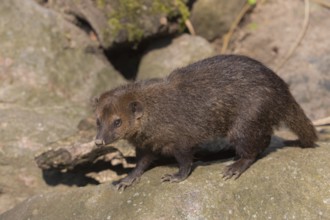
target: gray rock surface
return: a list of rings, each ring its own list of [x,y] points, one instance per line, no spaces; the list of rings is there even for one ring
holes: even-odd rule
[[[55,0],[47,2],[46,6],[62,13],[66,18],[74,23],[79,24],[79,19],[84,21],[90,25],[91,30],[96,36],[99,41],[101,46],[105,48],[110,48],[117,44],[135,43],[147,38],[162,35],[178,32],[183,29],[184,25],[180,20],[185,19],[189,16],[189,10],[185,4],[186,0],[178,0],[174,1],[170,0],[125,0],[127,1],[117,0],[108,1],[102,0],[98,1],[88,0]]]
[[[160,40],[151,45],[142,59],[139,68],[137,76],[138,79],[144,79],[158,77],[163,77],[168,75],[172,71],[177,68],[182,67],[202,59],[215,55],[215,51],[210,43],[201,37],[185,34],[175,39],[171,42],[168,42],[168,40]]]
[[[0,51],[0,174],[0,213],[38,191],[46,190],[46,185],[42,178],[40,170],[36,166],[33,160],[33,155],[48,144],[69,136],[76,132],[79,121],[85,116],[90,114],[89,101],[91,97],[106,89],[125,82],[121,76],[103,59],[101,54],[87,53],[85,48],[96,45],[86,34],[50,10],[42,7],[32,0],[2,0],[0,4],[0,40],[1,44]]]
[[[105,85],[105,82],[116,84],[124,82],[119,74],[107,63],[102,58],[100,53],[99,55],[86,52],[86,48],[93,45],[93,43],[84,32],[64,20],[54,12],[40,6],[31,0],[25,1],[10,1],[6,0],[1,2],[0,9],[1,14],[0,27],[1,34],[0,41],[4,42],[0,49],[1,81],[1,87],[0,100],[3,102],[19,102],[33,106],[47,103],[49,100],[52,104],[57,97],[67,99],[78,102],[87,102],[94,93],[94,95],[102,89],[112,85]],[[40,97],[35,96],[40,93]]]
[[[290,58],[277,72],[290,86],[293,95],[312,119],[316,119],[330,116],[330,74],[329,70],[330,66],[330,32],[327,30],[330,25],[330,19],[326,19],[330,16],[330,10],[311,1],[310,8],[310,16],[308,28],[304,37]],[[232,49],[229,52],[248,55],[261,61],[276,71],[290,49],[296,41],[303,27],[304,15],[304,2],[296,1],[292,2],[275,0],[273,1],[266,1],[255,8],[254,12],[233,38],[235,42]]]
[[[33,196],[9,211],[0,216],[1,220],[41,219],[45,220],[60,219],[175,219],[320,219],[330,219],[330,166],[328,157],[330,153],[330,143],[320,143],[318,148],[310,149],[303,149],[291,147],[269,149],[268,154],[262,158],[237,180],[223,180],[221,171],[228,162],[199,163],[188,179],[180,183],[161,183],[160,178],[163,174],[176,171],[177,167],[157,167],[147,172],[138,183],[123,192],[118,192],[109,184],[75,189],[65,192],[54,191],[50,193]]]
[[[229,0],[231,1],[223,0],[199,0],[194,3],[191,13],[191,21],[193,25],[197,35],[199,35],[210,41],[223,36],[229,29],[234,20],[241,10],[246,2],[246,0]]]

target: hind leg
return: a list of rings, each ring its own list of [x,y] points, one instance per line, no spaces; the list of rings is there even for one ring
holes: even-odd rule
[[[263,128],[258,125],[253,124],[255,123],[249,123],[245,122],[243,126],[237,125],[239,126],[233,128],[229,133],[229,142],[234,146],[239,159],[232,164],[226,167],[223,176],[225,179],[229,179],[233,177],[236,179],[253,164],[256,160],[259,154],[263,152],[268,146],[270,142],[271,136],[271,129]]]

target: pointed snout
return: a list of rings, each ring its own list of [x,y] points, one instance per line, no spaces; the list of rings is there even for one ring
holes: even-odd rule
[[[97,146],[101,146],[105,145],[105,143],[103,139],[95,139],[95,145]]]

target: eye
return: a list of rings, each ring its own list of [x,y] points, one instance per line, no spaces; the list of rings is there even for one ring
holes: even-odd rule
[[[114,126],[116,127],[120,127],[122,123],[122,120],[120,119],[116,119],[113,123]]]

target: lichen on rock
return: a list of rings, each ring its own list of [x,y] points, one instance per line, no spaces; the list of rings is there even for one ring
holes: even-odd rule
[[[111,5],[113,9],[106,12],[108,17],[109,29],[107,33],[115,37],[115,42],[120,42],[126,39],[130,42],[138,42],[145,37],[149,37],[150,35],[157,34],[159,27],[163,25],[159,20],[163,17],[168,17],[169,19],[177,17],[181,27],[184,22],[189,16],[189,11],[183,0],[168,1],[152,0],[123,0],[119,1],[111,1]]]

